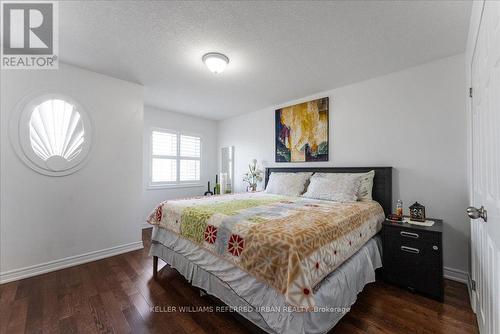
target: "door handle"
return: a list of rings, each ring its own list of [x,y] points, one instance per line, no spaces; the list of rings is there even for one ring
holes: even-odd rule
[[[470,218],[475,219],[481,218],[485,221],[483,222],[487,222],[487,210],[482,206],[478,209],[472,206],[471,206],[466,209],[467,213]]]

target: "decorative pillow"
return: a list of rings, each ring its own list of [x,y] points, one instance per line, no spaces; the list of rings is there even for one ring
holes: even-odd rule
[[[373,170],[365,173],[358,173],[352,174],[350,175],[355,175],[359,177],[360,181],[359,189],[358,190],[357,195],[358,201],[367,201],[372,200],[372,195],[373,181],[375,173],[375,171]]]
[[[267,193],[283,195],[290,196],[299,196],[304,193],[307,183],[311,177],[312,173],[299,172],[297,173],[276,173],[272,172],[270,176],[267,186],[264,192]]]
[[[340,202],[355,202],[357,199],[357,195],[360,184],[360,174],[340,173],[316,173],[311,177],[307,192],[302,196],[309,198],[319,199]]]

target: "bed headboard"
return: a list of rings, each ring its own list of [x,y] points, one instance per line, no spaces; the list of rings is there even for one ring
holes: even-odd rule
[[[265,169],[265,184],[266,188],[271,172],[297,172],[342,173],[361,173],[373,170],[375,171],[374,182],[372,193],[372,198],[382,206],[386,215],[392,213],[392,167],[270,167]]]

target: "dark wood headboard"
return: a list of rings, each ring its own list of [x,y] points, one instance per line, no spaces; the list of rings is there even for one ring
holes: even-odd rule
[[[266,188],[271,172],[310,172],[317,173],[315,172],[324,173],[361,173],[373,170],[375,171],[374,182],[372,193],[372,198],[382,206],[386,215],[392,213],[392,167],[270,167],[265,169],[265,184]]]

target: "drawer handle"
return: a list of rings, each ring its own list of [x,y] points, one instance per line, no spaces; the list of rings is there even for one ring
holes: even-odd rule
[[[402,231],[400,233],[401,236],[406,237],[415,238],[415,239],[419,238],[419,234],[415,233],[408,232]]]
[[[415,254],[419,254],[420,250],[419,249],[405,246],[401,246],[401,250],[407,252]]]

